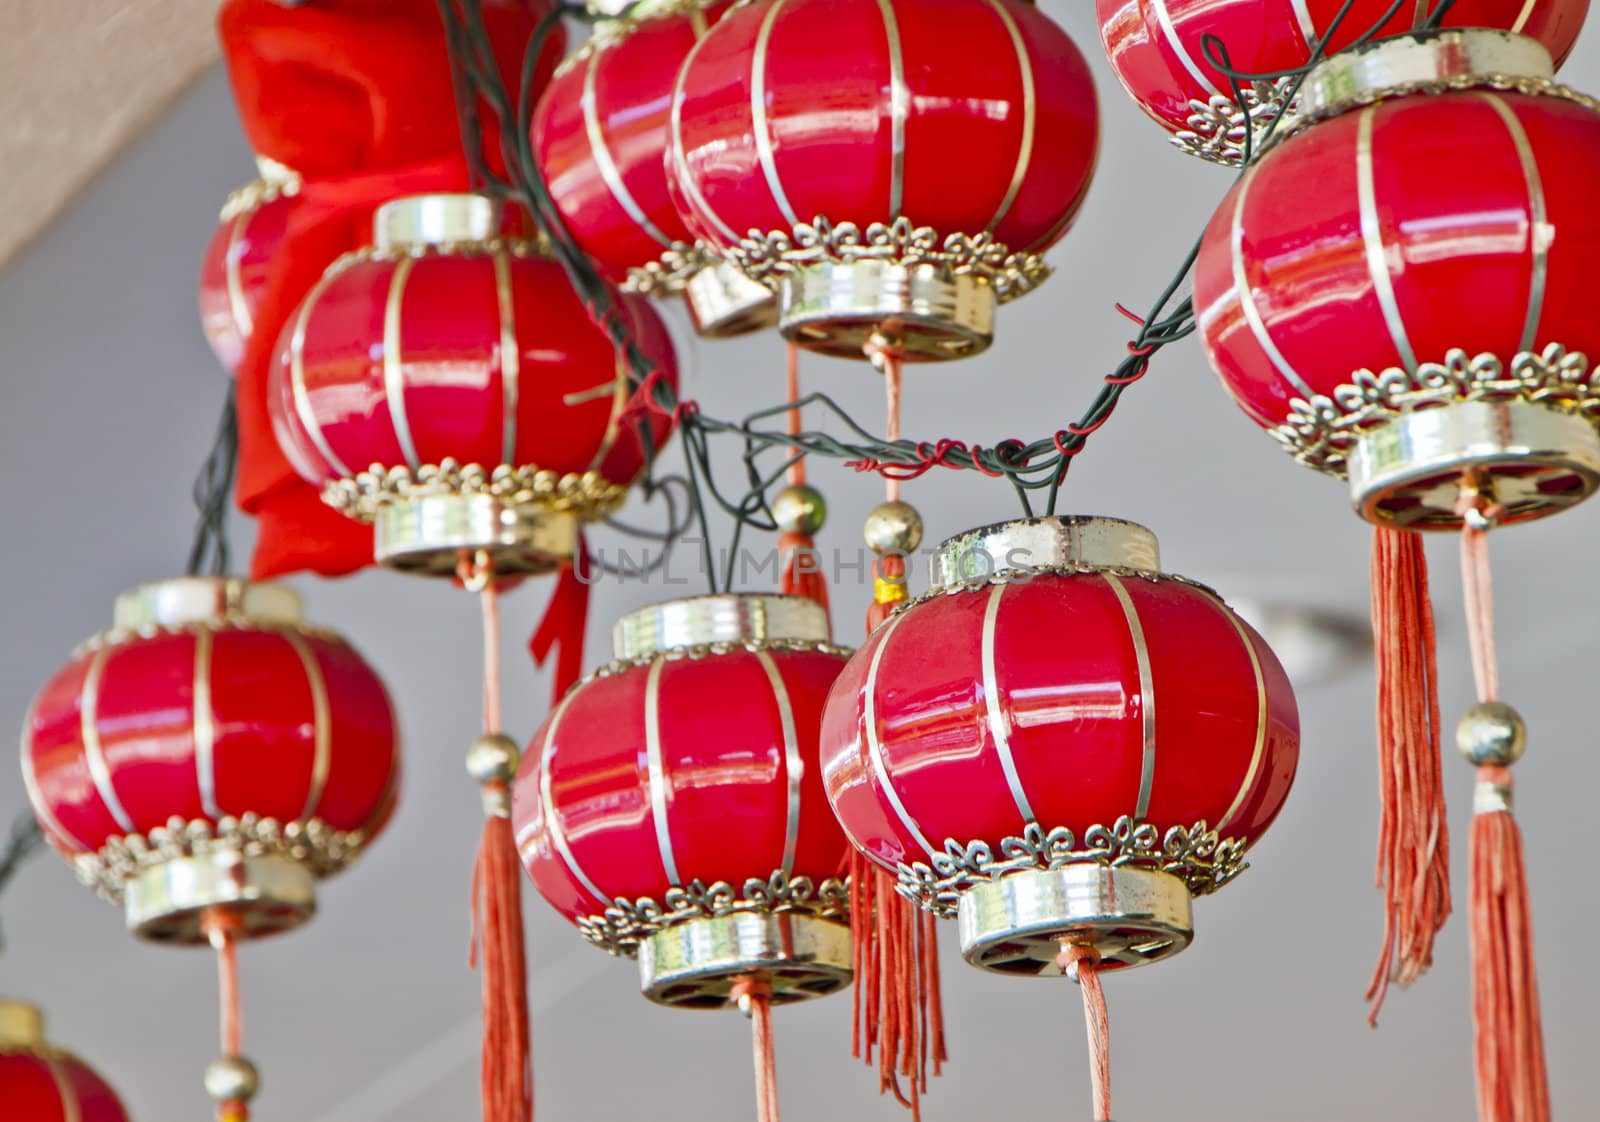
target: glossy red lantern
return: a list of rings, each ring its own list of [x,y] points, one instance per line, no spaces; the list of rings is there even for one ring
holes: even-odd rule
[[[851,975],[847,893],[842,878],[848,849],[823,795],[817,752],[822,705],[849,652],[829,645],[826,611],[810,599],[770,595],[720,595],[664,603],[623,617],[614,630],[614,660],[571,690],[531,741],[513,790],[512,819],[524,863],[542,895],[592,942],[616,955],[638,956],[645,995],[667,1005],[722,1007],[736,981],[755,972],[769,976],[775,1003],[818,996],[848,985]]]
[[[4,1102],[7,1117],[23,1122],[127,1122],[127,1113],[113,1090],[85,1062],[45,1041],[44,1018],[36,1007],[17,1001],[0,999],[0,1102]]]
[[[264,159],[261,178],[232,194],[222,208],[219,224],[203,255],[199,280],[199,307],[204,334],[218,359],[230,374],[236,373],[244,357],[268,284],[273,261],[289,232],[289,218],[296,205],[300,179],[293,173]]]
[[[1581,185],[1600,172],[1600,113],[1593,102],[1550,83],[1550,57],[1535,41],[1498,32],[1467,31],[1391,40],[1336,57],[1311,76],[1298,132],[1263,155],[1225,199],[1205,234],[1196,269],[1195,302],[1208,355],[1230,393],[1302,463],[1349,479],[1357,511],[1370,520],[1418,529],[1459,527],[1462,488],[1487,491],[1509,521],[1550,513],[1589,495],[1600,481],[1600,442],[1591,419],[1600,408],[1586,355],[1600,355],[1600,331],[1588,295],[1588,272],[1600,245],[1600,219]],[[1470,152],[1472,174],[1439,178],[1438,168]],[[1423,92],[1403,97],[1371,82],[1398,79]]]
[[[1277,816],[1292,783],[1298,756],[1298,719],[1292,688],[1267,644],[1208,589],[1160,571],[1155,537],[1142,527],[1110,519],[1047,518],[992,526],[950,539],[938,551],[933,590],[900,609],[873,633],[832,687],[822,727],[822,766],[829,799],[852,842],[871,860],[898,875],[900,891],[940,915],[959,915],[963,954],[977,966],[1009,973],[1050,974],[1065,942],[1094,946],[1107,969],[1152,962],[1185,949],[1192,937],[1191,895],[1213,891],[1243,868],[1243,856]]]
[[[337,636],[302,624],[297,594],[281,586],[192,576],[144,586],[118,598],[113,629],[86,643],[38,694],[23,726],[22,769],[33,811],[50,842],[74,863],[83,882],[124,905],[129,928],[143,938],[172,942],[204,942],[201,914],[219,909],[237,919],[243,936],[273,933],[309,919],[315,907],[314,881],[343,868],[382,830],[397,798],[399,768],[396,720],[382,682],[357,652]]]
[[[682,292],[700,334],[723,337],[769,326],[776,320],[772,293],[698,244],[676,208],[668,180],[666,155],[671,94],[682,62],[699,39],[732,5],[730,0],[707,0],[603,21],[582,48],[563,63],[540,101],[532,126],[534,153],[567,229],[610,279],[640,293],[665,296]]]
[[[375,248],[347,256],[330,267],[285,327],[268,392],[279,442],[304,479],[327,486],[324,497],[352,516],[375,520],[377,558],[395,567],[453,575],[461,551],[489,550],[501,574],[546,570],[573,556],[579,522],[614,510],[646,462],[645,430],[659,445],[669,431],[663,417],[634,421],[628,376],[603,328],[595,324],[559,265],[543,256],[533,241],[505,236],[508,217],[494,201],[477,195],[438,195],[399,200],[378,211]],[[656,314],[641,299],[619,301],[641,347],[670,381],[676,377],[670,339]]]
[[[1048,272],[1039,254],[1060,239],[1080,206],[1094,166],[1098,142],[1097,104],[1086,62],[1066,34],[1034,5],[1016,0],[766,0],[737,7],[698,42],[683,66],[672,104],[671,161],[689,226],[754,277],[778,286],[781,330],[803,345],[860,358],[863,342],[885,324],[906,343],[909,359],[961,358],[989,345],[995,303],[1033,288]]]
[[[1411,30],[1417,14],[1412,5],[1393,6],[1389,0],[1354,0],[1344,21],[1334,26],[1345,0],[1095,0],[1102,41],[1114,72],[1139,107],[1172,134],[1175,145],[1211,161],[1237,165],[1243,156],[1246,116],[1235,102],[1228,78],[1211,63],[1203,40],[1209,36],[1220,40],[1233,71],[1249,74],[1278,74],[1306,66],[1318,39],[1328,35],[1327,53],[1342,51],[1374,28],[1378,38]],[[1590,0],[1458,0],[1443,18],[1446,27],[1478,27],[1509,30],[1537,38],[1559,62],[1569,53],[1586,18]],[[1287,82],[1240,82],[1250,120],[1258,127],[1280,111]],[[1397,8],[1379,28],[1378,24],[1391,7]]]
[[[332,3],[286,4],[276,0],[224,0],[217,15],[218,33],[244,130],[253,150],[311,179],[462,158],[462,141],[443,24],[435,0],[338,0]],[[528,39],[551,7],[549,0],[485,0],[480,9],[502,81],[515,96]],[[535,71],[533,89],[541,89],[561,55],[565,35],[557,26]],[[486,112],[488,158],[498,162],[497,121]]]

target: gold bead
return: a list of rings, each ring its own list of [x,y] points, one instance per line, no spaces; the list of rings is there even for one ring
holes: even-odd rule
[[[1461,719],[1456,730],[1456,744],[1461,755],[1473,766],[1509,766],[1521,758],[1526,748],[1526,728],[1522,718],[1514,708],[1501,702],[1485,702],[1472,706]]]
[[[894,553],[913,554],[921,543],[923,535],[922,518],[916,508],[905,502],[895,501],[879,504],[869,512],[863,529],[867,546],[879,554]]]
[[[209,1096],[218,1102],[246,1102],[254,1098],[259,1089],[260,1079],[256,1068],[249,1060],[239,1056],[230,1056],[217,1059],[208,1066],[204,1075],[204,1085]]]
[[[779,529],[785,532],[813,535],[824,526],[827,512],[826,500],[820,492],[809,485],[801,484],[786,487],[775,496],[771,505],[771,511]]]
[[[516,774],[520,758],[520,751],[515,742],[503,734],[485,734],[474,740],[466,755],[466,771],[480,785],[495,784],[509,784]]]

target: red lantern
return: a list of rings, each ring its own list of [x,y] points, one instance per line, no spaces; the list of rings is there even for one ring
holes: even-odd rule
[[[24,1122],[127,1122],[127,1113],[113,1090],[80,1059],[46,1042],[43,1033],[44,1019],[37,1007],[0,998],[0,1101],[6,1104],[7,1117]]]
[[[397,732],[387,692],[363,657],[335,635],[301,624],[298,596],[283,586],[207,578],[180,578],[141,587],[117,599],[114,628],[87,643],[37,696],[23,728],[22,765],[30,802],[49,840],[75,864],[81,880],[124,905],[129,928],[142,938],[168,942],[203,942],[202,915],[218,908],[240,921],[242,935],[266,934],[302,923],[315,911],[315,880],[344,868],[384,826],[398,792]]]
[[[727,0],[707,1],[603,21],[582,48],[563,63],[541,100],[533,122],[533,144],[538,163],[568,231],[611,279],[651,296],[683,293],[699,333],[709,336],[728,336],[772,325],[776,315],[771,292],[707,251],[692,235],[677,210],[668,181],[666,154],[671,95],[681,63],[705,31],[733,5]]]
[[[1237,166],[1243,156],[1246,115],[1235,101],[1229,80],[1210,61],[1203,38],[1210,36],[1220,40],[1233,71],[1254,74],[1284,73],[1307,65],[1317,40],[1327,35],[1327,53],[1341,51],[1375,28],[1378,37],[1410,31],[1417,17],[1412,5],[1392,5],[1389,0],[1355,0],[1342,23],[1333,26],[1343,0],[1095,0],[1102,41],[1114,72],[1137,104],[1171,134],[1177,146],[1211,161]],[[1444,16],[1444,26],[1506,29],[1539,39],[1559,62],[1569,53],[1586,18],[1589,0],[1458,0]],[[1240,82],[1248,117],[1257,127],[1281,111],[1288,81]]]
[[[199,306],[204,334],[220,362],[230,374],[237,373],[269,283],[273,261],[289,231],[289,217],[295,206],[300,179],[288,170],[263,159],[262,178],[233,193],[223,207],[218,228],[208,244],[201,265],[199,284]]]
[[[1067,35],[1031,4],[1016,0],[878,0],[765,0],[738,6],[697,43],[683,66],[671,107],[671,158],[688,225],[752,276],[778,287],[781,330],[801,345],[855,357],[879,328],[904,341],[908,359],[956,358],[983,350],[992,338],[993,305],[1037,286],[1048,272],[1040,254],[1062,237],[1086,193],[1098,145],[1097,101],[1086,63]]]
[[[848,849],[822,793],[816,744],[823,703],[849,652],[829,645],[826,611],[808,598],[766,595],[720,595],[664,603],[626,616],[614,628],[614,661],[589,675],[568,694],[529,743],[513,792],[512,820],[524,863],[542,895],[600,948],[639,960],[644,994],[660,1004],[719,1008],[734,1002],[739,981],[755,973],[768,980],[773,1002],[796,1001],[837,991],[852,978],[847,893],[840,878]]]
[[[578,523],[615,509],[646,461],[645,422],[631,422],[629,379],[604,330],[593,323],[563,271],[529,240],[505,236],[509,221],[497,203],[481,195],[439,195],[398,200],[379,209],[374,248],[346,256],[329,268],[285,327],[268,394],[273,423],[285,452],[306,480],[327,485],[324,498],[353,516],[375,521],[377,558],[400,569],[453,575],[462,552],[490,551],[498,574],[548,570],[574,555]],[[670,339],[655,313],[639,299],[621,303],[641,347],[670,381],[676,378]],[[658,417],[649,435],[659,446],[668,428]]]
[[[1588,268],[1600,246],[1600,217],[1579,185],[1600,172],[1600,112],[1593,101],[1550,83],[1550,55],[1533,40],[1497,32],[1471,31],[1387,41],[1329,60],[1308,79],[1297,133],[1263,155],[1224,201],[1205,234],[1196,269],[1195,302],[1208,355],[1230,393],[1303,464],[1348,479],[1357,511],[1371,521],[1417,529],[1460,527],[1463,489],[1489,493],[1506,523],[1557,511],[1590,494],[1600,482],[1600,441],[1591,418],[1600,406],[1585,356],[1600,355],[1600,329],[1586,295]],[[1473,174],[1440,178],[1437,168],[1465,145],[1472,153]]]
[[[898,873],[900,891],[940,915],[959,915],[962,952],[973,965],[1005,973],[1052,974],[1065,945],[1090,948],[1106,969],[1141,965],[1183,951],[1192,937],[1191,896],[1215,890],[1243,869],[1243,856],[1277,816],[1292,782],[1298,757],[1298,718],[1292,690],[1275,656],[1258,635],[1205,587],[1160,572],[1156,538],[1142,527],[1111,519],[1050,518],[1001,524],[952,538],[939,549],[933,588],[892,615],[854,656],[829,695],[822,731],[822,765],[828,796],[848,836],[873,862]]]

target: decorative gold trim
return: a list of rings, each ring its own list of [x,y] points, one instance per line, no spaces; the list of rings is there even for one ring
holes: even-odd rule
[[[474,257],[504,253],[513,258],[553,261],[553,257],[542,238],[508,237],[498,236],[484,239],[473,238],[439,243],[408,243],[400,246],[384,247],[369,245],[345,253],[333,261],[324,272],[324,281],[359,263],[371,261],[396,262],[436,255]]]
[[[1157,584],[1167,582],[1186,585],[1221,601],[1220,596],[1208,586],[1189,578],[1156,570],[1119,565],[1099,565],[1084,563],[1014,566],[974,576],[970,579],[956,579],[929,589],[917,596],[904,601],[893,610],[890,620],[923,603],[945,596],[981,591],[992,585],[1000,583],[1027,583],[1038,577],[1047,575],[1065,577],[1096,575],[1138,580]]]
[[[301,179],[297,173],[289,172],[287,178],[275,180],[263,177],[243,185],[229,194],[220,210],[219,222],[227,222],[248,214],[262,206],[283,197],[292,197],[298,194],[301,187]]]
[[[920,862],[897,864],[897,892],[940,917],[955,917],[961,895],[972,887],[1024,871],[1049,871],[1073,865],[1094,864],[1109,868],[1132,867],[1168,873],[1184,880],[1192,896],[1214,892],[1246,869],[1244,839],[1222,838],[1202,820],[1189,827],[1174,826],[1164,830],[1151,823],[1136,824],[1130,815],[1122,815],[1112,826],[1092,825],[1080,839],[1063,826],[1047,830],[1036,822],[1029,823],[1021,835],[1003,838],[998,854],[984,841],[960,842],[947,838],[943,852],[933,856],[931,864]]]
[[[870,259],[903,266],[929,265],[946,271],[953,276],[971,276],[988,283],[1001,303],[1022,295],[1039,286],[1052,272],[1040,253],[1015,253],[987,232],[972,235],[957,232],[942,236],[931,227],[915,227],[903,216],[888,224],[874,222],[863,229],[853,222],[834,224],[822,215],[808,224],[797,224],[789,231],[774,230],[764,234],[754,230],[727,251],[727,257],[754,280],[776,287],[780,279],[821,263],[847,264]]]
[[[703,243],[672,242],[655,260],[631,269],[621,287],[625,292],[655,298],[663,298],[680,293],[691,278],[701,270],[715,263],[717,259]]]
[[[758,654],[763,651],[802,652],[821,652],[847,659],[854,653],[852,649],[835,645],[827,641],[771,638],[737,640],[675,647],[650,653],[634,658],[617,658],[590,671],[574,686],[574,690],[600,679],[610,677],[643,667],[649,667],[658,658],[668,663],[680,660],[696,660],[729,654],[740,650]]]
[[[299,622],[291,623],[255,618],[241,611],[202,620],[191,620],[178,623],[147,623],[136,628],[112,627],[80,643],[72,652],[72,658],[106,650],[137,639],[146,639],[161,635],[189,635],[233,629],[280,634],[290,633],[348,645],[342,636],[335,631]]]
[[[1176,131],[1170,139],[1173,145],[1190,154],[1208,162],[1238,168],[1243,162],[1247,124],[1252,133],[1253,151],[1260,148],[1260,134],[1273,119],[1284,113],[1285,120],[1274,135],[1288,124],[1287,114],[1293,112],[1294,106],[1286,106],[1286,95],[1290,79],[1280,79],[1274,82],[1241,83],[1242,110],[1230,93],[1212,95],[1207,100],[1191,99],[1188,106],[1187,128]]]
[[[269,855],[288,858],[321,880],[340,871],[357,857],[365,840],[364,831],[336,831],[319,818],[282,824],[275,819],[248,814],[221,818],[215,825],[204,819],[184,820],[176,816],[147,834],[132,833],[110,839],[96,852],[80,854],[71,859],[80,881],[108,900],[120,903],[125,884],[142,872],[176,858],[203,856],[216,853],[236,853],[242,858]]]
[[[595,471],[562,474],[531,465],[516,467],[504,464],[491,468],[476,464],[463,465],[449,458],[436,465],[424,464],[415,472],[404,466],[388,467],[376,464],[354,476],[330,481],[322,491],[322,500],[350,518],[371,522],[380,507],[397,500],[435,495],[461,495],[488,494],[511,506],[534,506],[558,512],[570,512],[585,520],[594,520],[622,506],[628,487],[611,482]]]
[[[740,890],[724,880],[708,885],[699,880],[669,888],[660,902],[650,897],[618,898],[600,914],[578,918],[579,930],[588,941],[618,957],[635,957],[640,942],[682,921],[747,913],[799,914],[824,919],[846,919],[849,911],[848,878],[828,878],[816,884],[810,877],[788,877],[781,871],[774,871],[767,879],[753,878],[745,880]]]
[[[561,60],[554,72],[554,77],[558,79],[577,66],[585,63],[593,54],[611,47],[624,40],[640,26],[654,20],[686,14],[695,22],[697,41],[705,35],[704,12],[723,0],[640,0],[625,12],[594,22],[590,35],[578,48]]]
[[[1381,101],[1421,94],[1443,94],[1483,89],[1570,101],[1594,112],[1600,112],[1600,100],[1548,78],[1491,73],[1471,73],[1445,77],[1397,83],[1381,89],[1354,89],[1345,98],[1313,111],[1301,108],[1288,118],[1259,146],[1258,154],[1268,151],[1319,122]]]
[[[1289,418],[1268,432],[1301,464],[1340,478],[1347,477],[1347,460],[1361,434],[1406,413],[1463,402],[1503,402],[1519,400],[1600,422],[1600,371],[1592,370],[1587,356],[1552,343],[1541,353],[1519,352],[1507,366],[1496,354],[1483,353],[1470,357],[1463,349],[1451,349],[1443,362],[1422,362],[1413,374],[1394,366],[1376,374],[1364,368],[1330,394],[1291,400]]]

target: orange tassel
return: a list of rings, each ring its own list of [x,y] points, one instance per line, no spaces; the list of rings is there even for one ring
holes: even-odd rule
[[[782,568],[780,579],[780,593],[809,597],[827,611],[829,604],[828,587],[814,542],[810,535],[792,531],[780,535],[779,545]]]
[[[939,974],[933,919],[895,891],[893,877],[853,850],[851,858],[851,924],[856,984],[854,992],[852,1055],[873,1066],[876,1048],[880,1093],[889,1092],[920,1121],[920,1096],[927,1090],[929,1063],[938,1075],[947,1057],[943,1032]]]
[[[485,1122],[530,1122],[532,1115],[531,1049],[520,888],[522,874],[517,857],[510,818],[492,813],[486,818],[473,876],[473,949],[470,963],[481,970],[483,1031],[481,1062],[482,1115]]]
[[[895,554],[886,554],[873,563],[872,570],[874,581],[874,599],[868,610],[866,620],[866,631],[868,636],[889,617],[900,602],[907,598],[906,567],[904,556]]]
[[[1449,844],[1440,756],[1435,639],[1425,555],[1419,534],[1379,526],[1374,533],[1372,564],[1372,610],[1376,659],[1379,774],[1382,809],[1377,864],[1377,884],[1385,894],[1385,941],[1366,997],[1371,1004],[1369,1020],[1375,1026],[1391,980],[1408,986],[1432,964],[1434,939],[1450,913]]]
[[[1490,803],[1504,803],[1506,809],[1481,809],[1474,815],[1471,832],[1470,923],[1477,1090],[1480,1122],[1548,1122],[1551,1118],[1523,847],[1519,828],[1508,807],[1512,783],[1508,767],[1485,767],[1478,770],[1479,791],[1486,791]]]

